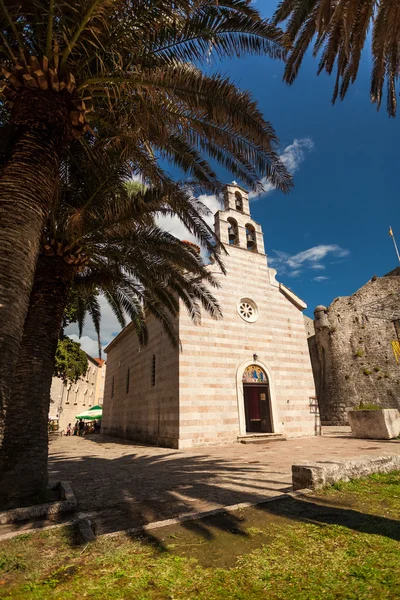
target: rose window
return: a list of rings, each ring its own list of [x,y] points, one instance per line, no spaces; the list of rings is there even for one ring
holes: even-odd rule
[[[237,307],[238,313],[242,319],[248,322],[255,322],[258,317],[258,312],[256,304],[251,300],[247,298],[242,298],[239,303]]]

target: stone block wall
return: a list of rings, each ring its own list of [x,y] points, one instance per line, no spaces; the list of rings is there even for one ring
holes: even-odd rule
[[[241,378],[245,364],[255,363],[266,369],[269,375],[273,407],[274,430],[288,436],[315,435],[315,416],[310,409],[310,399],[315,393],[304,322],[302,313],[282,292],[274,277],[276,271],[268,268],[265,254],[251,252],[243,248],[229,246],[229,256],[224,258],[227,276],[221,276],[221,288],[215,292],[223,310],[223,321],[215,321],[204,314],[201,326],[194,326],[185,313],[181,312],[180,333],[183,349],[180,359],[180,447],[236,441],[238,435],[245,433],[239,419],[242,388]],[[256,303],[259,313],[257,321],[253,323],[245,322],[238,314],[237,306],[242,298],[249,298]],[[255,353],[258,357],[256,362],[252,357]]]
[[[400,277],[396,274],[379,278],[375,277],[351,296],[338,298],[327,308],[322,306],[315,308],[315,338],[310,337],[309,342],[322,424],[329,425],[347,424],[346,410],[363,402],[376,404],[385,408],[400,408],[400,366],[397,362],[393,350],[392,343],[399,340],[395,325],[396,317],[400,319]]]
[[[132,325],[128,325],[107,348],[107,368],[102,425],[102,433],[119,437],[132,439],[141,442],[176,448],[179,432],[179,400],[178,377],[179,349],[173,348],[161,324],[151,315],[148,320],[149,340],[147,346],[141,347]]]

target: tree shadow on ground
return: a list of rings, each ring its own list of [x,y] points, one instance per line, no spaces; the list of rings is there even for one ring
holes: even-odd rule
[[[322,504],[320,498],[316,498],[312,497],[302,499],[289,497],[283,501],[257,505],[258,509],[269,515],[279,516],[302,523],[309,523],[322,526],[327,525],[338,525],[362,533],[384,536],[400,542],[400,521],[386,517],[382,517],[367,513],[357,511],[352,508],[343,508],[336,503],[336,499],[331,499],[329,505],[329,499],[324,499]]]
[[[127,529],[136,530],[150,523],[206,510],[242,503],[256,504],[268,497],[291,491],[291,486],[287,479],[287,473],[268,472],[267,463],[255,461],[238,464],[235,458],[221,458],[201,453],[194,455],[176,451],[149,448],[149,454],[129,453],[116,458],[82,455],[67,459],[61,454],[54,454],[51,458],[51,469],[54,477],[70,480],[79,504],[79,510],[94,513],[98,534]],[[298,499],[288,498],[282,501],[257,505],[261,516],[270,514],[295,521],[326,525],[335,523],[361,532],[386,536],[400,541],[400,523],[396,520],[370,515],[325,499]],[[244,536],[248,535],[237,512],[227,512],[217,518],[217,528]],[[208,526],[205,518],[194,521],[183,521],[182,527],[195,532],[206,540],[212,539],[215,529]],[[150,530],[143,535],[152,544],[155,539]],[[100,442],[112,444],[116,440],[104,439]]]
[[[226,458],[200,453],[192,455],[184,452],[150,448],[148,453],[143,454],[143,450],[135,452],[135,445],[128,443],[132,451],[114,458],[80,453],[66,455],[61,451],[50,456],[49,464],[51,478],[70,482],[78,502],[78,509],[72,516],[83,513],[93,521],[98,535],[124,530],[130,530],[129,535],[137,535],[138,530],[151,523],[184,515],[192,516],[197,511],[207,511],[240,503],[257,504],[269,497],[291,491],[290,472],[269,470],[268,462],[238,460],[237,456]],[[336,523],[357,531],[400,539],[399,521],[368,515],[347,506],[330,506],[329,501],[316,499],[287,499],[258,505],[261,520],[269,515],[281,516],[292,521],[307,522],[323,525]],[[225,512],[215,520],[217,525],[211,527],[206,519],[184,521],[181,527],[194,531],[205,540],[213,539],[216,530],[227,531],[239,536],[248,536],[238,512]],[[165,551],[150,529],[142,534],[143,539]],[[53,518],[52,523],[58,523],[72,517],[64,514]],[[115,444],[115,440],[93,436],[102,444]],[[24,530],[24,524],[16,524],[11,528],[15,531]],[[43,527],[43,522],[37,522],[35,528]]]

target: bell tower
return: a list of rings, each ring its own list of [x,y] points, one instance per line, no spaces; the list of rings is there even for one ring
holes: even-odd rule
[[[223,190],[224,210],[217,212],[215,216],[215,231],[218,236],[225,245],[231,248],[237,248],[261,254],[265,254],[262,227],[251,218],[249,203],[249,192],[235,182],[226,185]]]

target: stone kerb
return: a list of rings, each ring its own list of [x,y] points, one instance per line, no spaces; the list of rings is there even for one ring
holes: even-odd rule
[[[43,504],[20,508],[13,509],[6,511],[0,512],[0,525],[27,520],[31,520],[63,512],[72,511],[76,509],[77,503],[75,496],[69,483],[67,482],[59,482],[61,483],[50,486],[50,489],[54,489],[59,485],[61,500],[57,502]]]
[[[292,480],[293,490],[310,489],[316,489],[326,485],[330,485],[338,481],[347,481],[367,476],[374,473],[386,473],[395,470],[400,470],[400,455],[384,456],[372,458],[364,457],[357,459],[339,462],[318,463],[317,462],[306,465],[292,465]]]

